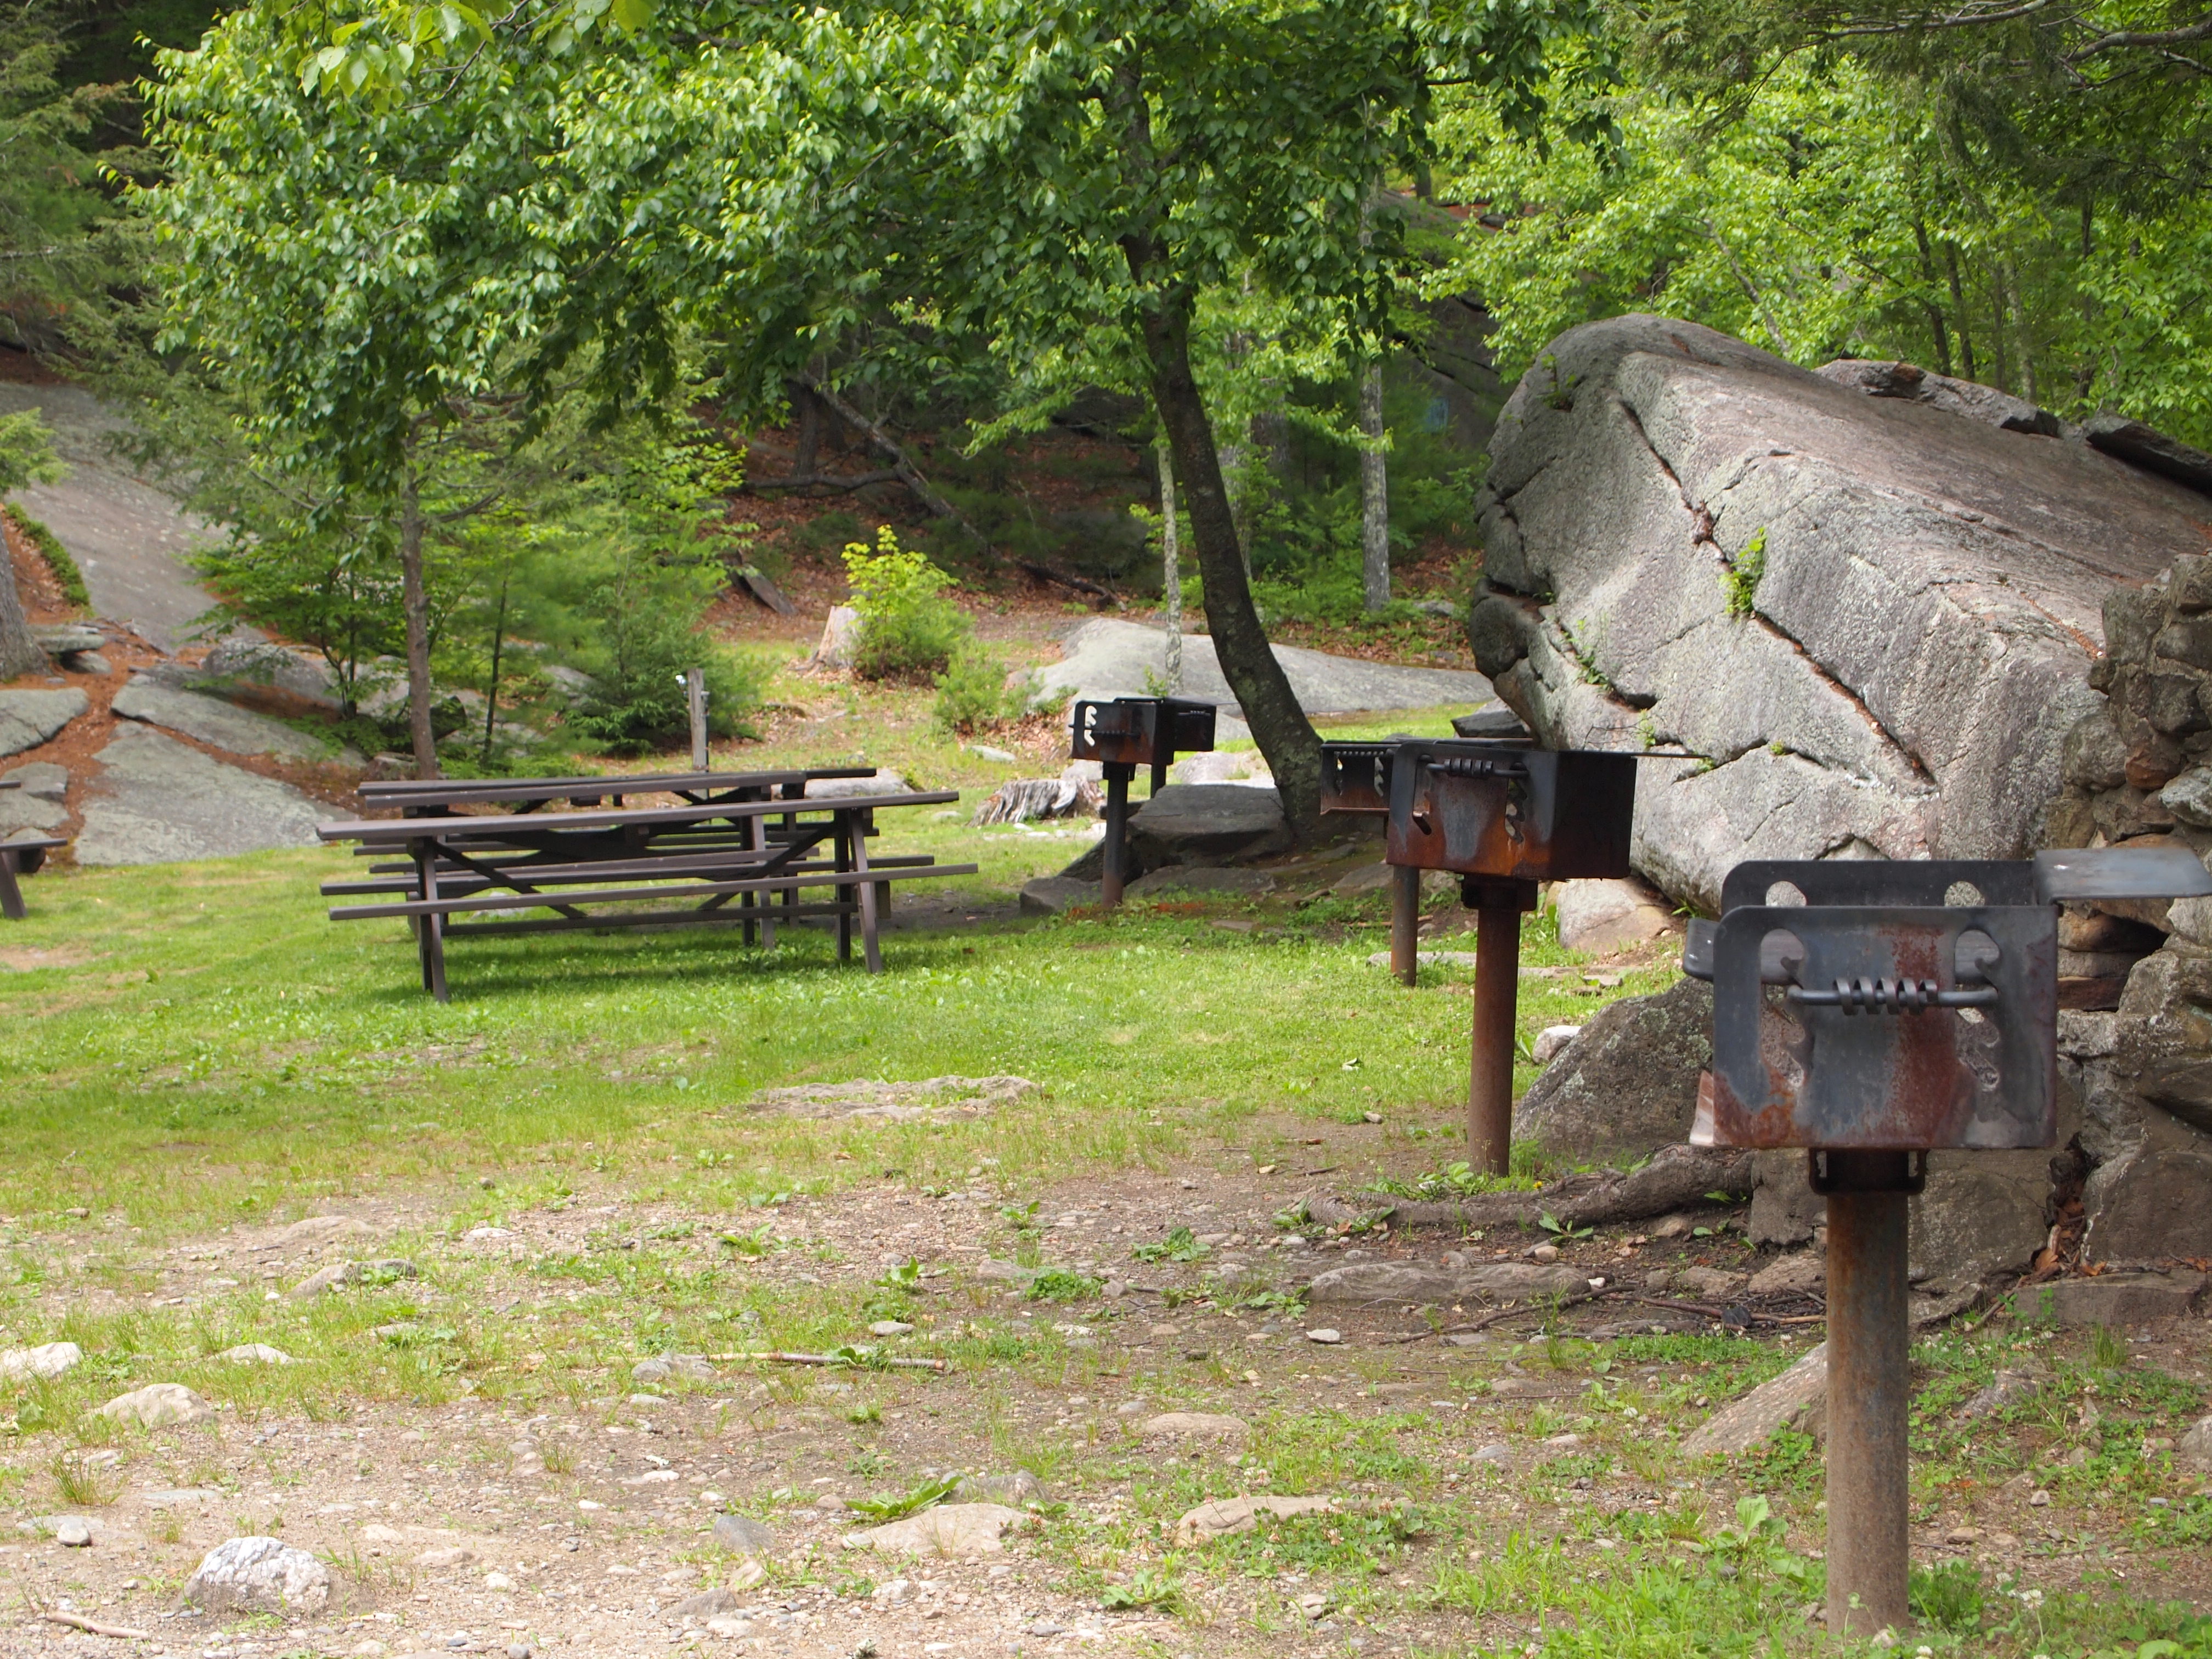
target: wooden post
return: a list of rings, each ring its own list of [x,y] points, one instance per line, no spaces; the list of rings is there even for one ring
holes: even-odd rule
[[[709,766],[707,716],[708,696],[703,670],[696,668],[682,678],[687,688],[690,721],[692,769],[696,772],[706,772]]]

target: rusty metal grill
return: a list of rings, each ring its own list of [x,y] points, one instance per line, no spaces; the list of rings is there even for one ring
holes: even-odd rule
[[[1166,786],[1168,770],[1179,753],[1209,752],[1215,746],[1215,706],[1200,701],[1167,697],[1123,697],[1077,702],[1071,712],[1071,756],[1076,760],[1099,760],[1106,786],[1106,832],[1103,847],[1101,904],[1110,908],[1121,902],[1127,866],[1127,823],[1128,787],[1139,766],[1150,766],[1154,794]]]

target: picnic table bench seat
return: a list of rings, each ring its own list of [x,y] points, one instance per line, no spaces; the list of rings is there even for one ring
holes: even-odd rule
[[[321,823],[317,833],[325,842],[354,842],[356,856],[407,859],[371,865],[368,878],[325,882],[324,896],[372,900],[331,908],[331,921],[404,918],[416,933],[424,988],[445,1001],[444,936],[703,924],[737,924],[773,946],[776,922],[835,917],[839,960],[851,959],[853,921],[858,917],[868,971],[882,971],[878,928],[894,881],[976,873],[976,865],[940,866],[929,855],[869,856],[878,809],[956,803],[957,791],[877,793],[807,799],[804,787],[816,777],[872,777],[873,768],[845,768],[757,774],[698,773],[363,787],[364,799],[408,816]],[[647,793],[680,795],[678,805],[604,805]],[[828,902],[801,900],[807,888],[834,890]],[[573,810],[543,810],[560,799],[581,804]]]

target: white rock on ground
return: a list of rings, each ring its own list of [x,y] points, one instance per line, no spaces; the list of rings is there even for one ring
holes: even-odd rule
[[[1224,1536],[1256,1530],[1261,1514],[1281,1518],[1335,1512],[1337,1505],[1326,1497],[1240,1496],[1209,1501],[1182,1515],[1176,1525],[1176,1543],[1187,1547]]]
[[[206,1555],[185,1587],[185,1600],[209,1613],[319,1612],[329,1602],[332,1582],[327,1568],[312,1554],[266,1536],[246,1536],[229,1540]]]
[[[1025,1512],[994,1503],[942,1504],[898,1521],[846,1535],[842,1541],[845,1547],[953,1557],[998,1553],[1003,1551],[1002,1536],[1008,1532],[1024,1530],[1035,1523]]]
[[[82,1349],[74,1342],[62,1341],[26,1348],[0,1351],[0,1380],[18,1381],[53,1378],[67,1372],[82,1361]]]
[[[151,1429],[207,1420],[216,1415],[212,1406],[191,1389],[174,1383],[152,1383],[114,1398],[99,1408],[99,1414],[119,1422],[131,1422]]]
[[[1559,942],[1565,949],[1592,951],[1614,951],[1668,934],[1674,926],[1668,904],[1656,890],[1634,879],[1578,879],[1559,882],[1553,890]]]
[[[1578,1024],[1559,1024],[1543,1028],[1538,1034],[1532,1046],[1533,1056],[1538,1065],[1547,1065],[1570,1043],[1580,1034],[1583,1028]]]
[[[131,865],[199,859],[313,843],[320,808],[293,787],[216,761],[177,741],[138,726],[120,727],[95,757],[104,769],[86,787],[75,860],[87,866]]]
[[[270,1345],[259,1342],[235,1346],[217,1354],[216,1358],[225,1362],[235,1364],[258,1364],[288,1365],[295,1363],[290,1355]]]

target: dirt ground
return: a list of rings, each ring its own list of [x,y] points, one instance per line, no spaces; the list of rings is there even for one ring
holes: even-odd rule
[[[74,1455],[112,1502],[64,1505],[43,1474],[7,1496],[14,1536],[0,1545],[0,1653],[245,1656],[509,1652],[637,1656],[676,1651],[904,1659],[1018,1652],[1399,1653],[1500,1641],[1530,1628],[1528,1608],[1476,1617],[1426,1606],[1416,1592],[1464,1542],[1414,1540],[1377,1571],[1381,1601],[1346,1613],[1334,1595],[1287,1627],[1270,1614],[1301,1588],[1300,1572],[1194,1580],[1177,1613],[1103,1605],[1134,1490],[1179,1462],[1212,1475],[1239,1463],[1263,1484],[1264,1428],[1321,1410],[1430,1445],[1430,1496],[1480,1527],[1550,1536],[1595,1562],[1613,1547],[1601,1521],[1707,1493],[1723,1515],[1743,1486],[1741,1472],[1668,1468],[1638,1455],[1546,1504],[1523,1477],[1563,1443],[1546,1414],[1582,1394],[1587,1379],[1546,1369],[1524,1344],[1538,1320],[1456,1308],[1427,1322],[1410,1310],[1231,1305],[1354,1259],[1520,1258],[1530,1243],[1281,1225],[1301,1198],[1377,1156],[1379,1127],[1284,1121],[1250,1137],[1279,1161],[1120,1174],[1043,1194],[1018,1232],[980,1166],[969,1189],[929,1193],[889,1177],[773,1211],[778,1248],[736,1261],[749,1287],[854,1308],[887,1268],[918,1264],[910,1330],[882,1340],[886,1352],[925,1358],[959,1336],[1002,1330],[1029,1358],[996,1365],[956,1358],[947,1372],[833,1370],[709,1358],[701,1376],[641,1382],[623,1367],[659,1352],[643,1335],[580,1395],[514,1389],[418,1405],[332,1390],[286,1403],[223,1403],[210,1423],[119,1435]],[[422,1318],[501,1320],[518,1340],[582,1294],[539,1267],[595,1251],[682,1273],[732,1260],[723,1221],[583,1189],[465,1229],[442,1194],[330,1210],[327,1219],[237,1229],[142,1254],[115,1225],[15,1237],[49,1272],[36,1315],[204,1309],[283,1298],[320,1267],[404,1248],[423,1277],[406,1286]],[[973,1560],[890,1557],[845,1547],[853,1501],[953,1470],[1007,1474],[1015,1457],[1047,1468],[1048,1524]],[[2084,1518],[1988,1490],[1943,1498],[1915,1516],[1917,1559],[1966,1559],[2061,1586],[2132,1565],[2124,1544],[2083,1544]],[[1693,1297],[1637,1292],[1657,1268],[1756,1267],[1718,1207],[1686,1215],[1667,1238],[1624,1230],[1565,1242],[1563,1258],[1615,1288],[1568,1315],[1569,1326],[1722,1330]],[[291,1621],[198,1616],[181,1606],[180,1586],[209,1548],[240,1534],[272,1534],[335,1565],[329,1607]],[[1798,1353],[1817,1338],[1816,1297],[1730,1300],[1744,1341]],[[2136,1334],[2135,1360],[2203,1378],[2209,1327],[2193,1319]],[[714,1540],[713,1517],[726,1510],[765,1518],[776,1536],[765,1580]],[[1095,1281],[1071,1304],[1027,1300],[1010,1282],[1012,1250]],[[1178,1437],[1143,1426],[1170,1409],[1230,1414],[1255,1426],[1251,1440]],[[1616,1382],[1676,1389],[1686,1425],[1707,1414],[1694,1366],[1639,1364]],[[9,1455],[33,1471],[57,1468],[70,1442],[52,1431],[20,1437]],[[1390,1479],[1348,1482],[1328,1494],[1348,1510],[1406,1495]],[[2134,1591],[2205,1598],[2204,1563],[2176,1577],[2137,1577]],[[1180,1227],[1207,1248],[1197,1262],[1132,1258]],[[50,1610],[146,1635],[93,1636],[37,1620]],[[68,1548],[51,1536],[63,1514],[90,1518],[93,1545]],[[679,1605],[714,1585],[732,1589],[719,1612]],[[510,1369],[527,1378],[547,1358],[524,1346]],[[855,1312],[849,1340],[872,1340]]]

